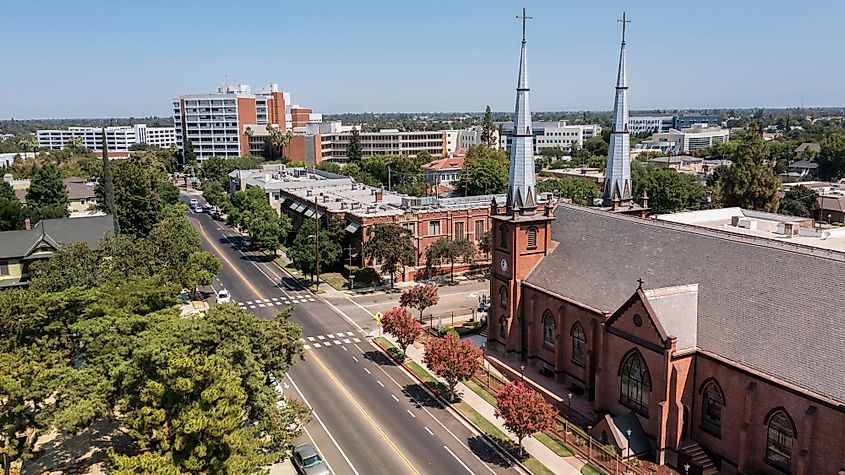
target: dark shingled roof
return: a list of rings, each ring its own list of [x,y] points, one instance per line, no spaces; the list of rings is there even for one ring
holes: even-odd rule
[[[97,248],[98,242],[108,233],[113,231],[113,220],[111,215],[73,218],[51,219],[40,221],[28,231],[24,230],[0,232],[0,258],[17,258],[25,256],[30,249],[41,239],[42,233],[49,239],[59,245],[80,241],[86,243],[92,249]]]
[[[552,239],[560,244],[537,265],[526,281],[592,307],[612,313],[636,291],[638,277],[644,278],[644,288],[650,289],[686,284],[699,284],[697,344],[699,348],[840,402],[845,402],[845,254],[824,250],[807,250],[795,246],[673,223],[645,220],[569,205],[560,205],[555,212],[557,218],[552,224]]]

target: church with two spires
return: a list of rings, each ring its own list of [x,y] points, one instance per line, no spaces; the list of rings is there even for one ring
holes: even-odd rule
[[[524,16],[506,205],[491,204],[492,238],[491,306],[487,321],[487,357],[505,369],[523,365],[533,368],[560,389],[559,395],[574,391],[590,405],[592,436],[627,453],[678,467],[689,465],[689,473],[845,474],[845,292],[842,288],[845,255],[675,223],[645,219],[647,196],[637,203],[632,194],[629,148],[625,16],[620,53],[606,174],[600,206],[586,207],[537,200]]]

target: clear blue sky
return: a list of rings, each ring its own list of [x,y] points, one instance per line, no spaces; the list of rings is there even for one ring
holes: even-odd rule
[[[40,0],[7,2],[2,9],[5,20],[0,31],[4,67],[0,73],[0,118],[91,117],[169,115],[171,99],[179,94],[210,92],[229,75],[230,82],[257,85],[276,82],[298,103],[324,113],[375,111],[480,111],[488,104],[500,112],[513,108],[520,32],[516,16],[524,5],[535,19],[529,22],[529,66],[534,110],[610,110],[620,32],[616,19],[628,10],[630,104],[633,109],[667,108],[845,106],[845,62],[842,58],[845,2],[816,0],[599,1],[380,1],[290,1],[286,0],[218,1],[146,0],[142,2]]]

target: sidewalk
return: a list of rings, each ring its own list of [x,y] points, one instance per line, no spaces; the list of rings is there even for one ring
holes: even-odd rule
[[[562,457],[557,454],[533,437],[528,437],[523,440],[524,450],[556,474],[579,475],[584,462],[574,456]],[[463,383],[458,383],[456,390],[461,396],[462,401],[471,407],[516,442],[516,437],[505,428],[503,421],[495,416],[495,408]],[[406,354],[407,358],[417,363],[428,371],[423,362],[423,349],[411,345],[407,350]],[[389,334],[382,335],[395,345],[397,344]]]

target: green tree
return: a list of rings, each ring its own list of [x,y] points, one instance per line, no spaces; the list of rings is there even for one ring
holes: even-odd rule
[[[354,128],[351,133],[350,139],[346,149],[347,155],[347,161],[351,164],[360,162],[362,158],[363,148],[361,142],[359,133],[358,128]]]
[[[416,263],[416,249],[413,242],[411,232],[407,229],[401,226],[393,224],[376,224],[367,228],[368,239],[364,244],[364,253],[366,258],[380,262],[382,272],[387,272],[391,277],[390,287],[393,288],[396,272]]]
[[[218,156],[212,156],[203,162],[200,166],[201,177],[204,182],[211,181],[215,181],[219,183],[225,183],[227,180],[227,174],[231,171],[227,165],[226,160]]]
[[[116,213],[120,232],[140,236],[147,235],[155,224],[163,217],[164,209],[164,203],[159,194],[158,185],[159,177],[155,171],[147,169],[138,160],[130,159],[117,164],[114,168],[114,190]]]
[[[22,229],[24,225],[25,218],[25,214],[21,204],[18,200],[0,199],[0,231],[8,231]]]
[[[537,192],[552,192],[557,196],[571,200],[573,203],[584,206],[591,205],[590,201],[590,197],[597,198],[601,195],[601,191],[598,185],[594,182],[590,180],[578,178],[565,178],[561,179],[548,179],[538,182],[537,187]]]
[[[721,191],[726,206],[734,206],[761,211],[774,212],[778,211],[778,193],[781,184],[776,175],[772,164],[767,162],[764,145],[761,134],[752,124],[731,159],[734,164],[723,173],[721,184]]]
[[[584,141],[582,149],[588,152],[594,156],[607,157],[609,145],[601,136],[596,136]]]
[[[485,111],[482,123],[481,143],[491,147],[495,146],[495,126],[491,109],[488,104]]]
[[[343,167],[333,162],[322,161],[315,167],[319,170],[337,174],[344,174]]]
[[[819,208],[818,197],[815,191],[803,185],[798,185],[786,193],[780,203],[779,213],[794,216],[813,218],[819,218]]]
[[[313,219],[306,219],[297,231],[296,236],[287,250],[288,257],[292,260],[294,267],[306,274],[315,277],[317,269],[316,259],[318,246],[316,241],[317,233],[317,222]],[[320,226],[319,239],[319,264],[321,271],[332,267],[337,264],[342,252],[341,246],[332,236],[331,231],[324,226]]]
[[[98,205],[102,211],[113,216],[116,216],[116,210],[114,198],[114,180],[110,161],[108,157],[108,151],[105,127],[102,131],[103,140],[102,143],[102,161],[101,176],[99,181],[95,190],[98,200]],[[114,222],[114,233],[119,234],[119,221],[115,217]]]
[[[451,239],[444,237],[431,244],[426,251],[427,265],[430,274],[431,267],[436,263],[440,261],[445,260],[450,263],[450,281],[454,284],[454,265],[457,260],[461,260],[466,263],[470,263],[475,256],[477,251],[473,243],[465,239]]]
[[[698,209],[704,204],[707,194],[706,187],[690,175],[680,173],[673,169],[656,169],[641,162],[634,162],[632,166],[632,177],[634,198],[639,199],[645,191],[649,197],[649,205],[652,210],[659,213],[678,211],[685,209]]]
[[[38,220],[65,217],[69,216],[67,190],[59,170],[55,165],[48,163],[36,169],[26,196],[27,205],[32,211],[30,217]]]
[[[820,151],[817,162],[819,166],[818,170],[819,178],[825,180],[836,180],[845,176],[845,133],[840,132],[836,132],[825,137],[820,144]]]
[[[458,181],[458,185],[467,195],[497,194],[506,192],[508,181],[508,166],[507,157],[504,151],[496,150],[485,145],[474,145],[469,148],[464,162],[463,177]]]
[[[183,169],[189,170],[194,168],[197,163],[197,158],[192,143],[189,138],[185,137],[185,138],[182,156],[183,160]]]
[[[248,232],[257,245],[272,251],[279,249],[291,230],[291,220],[286,214],[279,215],[270,205],[267,197],[263,189],[259,187],[253,187],[235,193],[227,218],[228,223]]]

